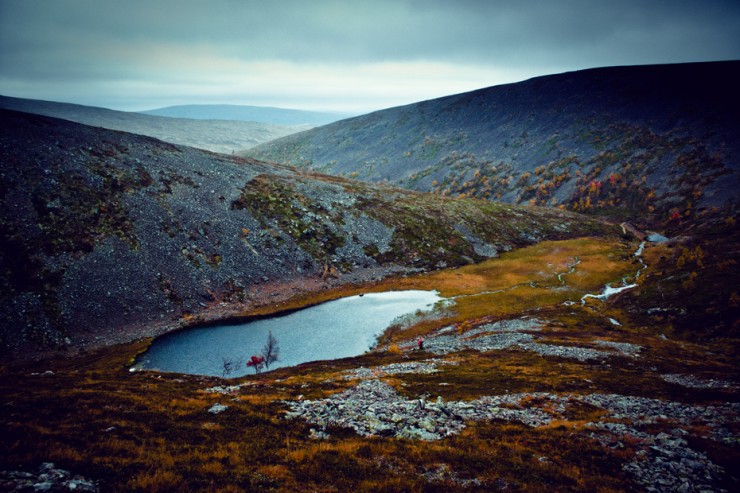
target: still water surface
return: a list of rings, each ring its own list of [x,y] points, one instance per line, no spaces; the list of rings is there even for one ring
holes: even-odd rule
[[[280,360],[272,365],[270,369],[295,365],[309,361],[335,359],[359,355],[371,348],[379,335],[399,316],[432,309],[434,304],[442,299],[437,292],[412,290],[369,294],[344,298],[301,310],[287,315],[239,324],[189,329],[166,335],[155,340],[149,350],[140,357],[135,368],[204,375],[223,376],[223,358],[240,362],[229,376],[234,377],[254,372],[246,368],[245,363],[251,355],[260,353],[270,330],[279,342]]]

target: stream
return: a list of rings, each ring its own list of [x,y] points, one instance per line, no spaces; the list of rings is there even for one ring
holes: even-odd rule
[[[436,291],[409,290],[358,295],[324,303],[285,315],[236,324],[186,329],[157,338],[146,353],[141,355],[133,368],[203,375],[236,377],[255,372],[244,365],[251,356],[260,354],[270,331],[277,340],[280,350],[279,360],[271,365],[270,369],[296,365],[310,361],[335,359],[361,355],[374,345],[379,335],[398,317],[420,311],[431,310],[435,303],[443,300]],[[233,371],[225,371],[225,362],[233,364]]]
[[[643,241],[633,255],[639,261],[641,266],[637,271],[634,276],[627,276],[622,279],[622,286],[616,287],[612,287],[609,283],[605,286],[603,291],[599,294],[595,294],[589,293],[584,295],[581,299],[581,304],[585,304],[587,298],[591,298],[598,299],[603,301],[611,296],[638,286],[637,282],[629,284],[627,282],[628,277],[634,277],[635,282],[647,267],[642,258],[642,254],[644,250],[646,243],[647,242]]]

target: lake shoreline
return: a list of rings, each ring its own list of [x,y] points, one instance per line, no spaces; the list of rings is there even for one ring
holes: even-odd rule
[[[263,316],[244,323],[221,323],[217,325],[195,327],[166,334],[152,341],[147,350],[137,356],[131,371],[151,370],[209,376],[237,377],[248,375],[243,364],[253,355],[257,355],[269,333],[273,333],[282,347],[281,358],[269,370],[320,360],[329,360],[358,356],[372,349],[386,329],[400,317],[433,310],[436,303],[444,299],[435,290],[390,290],[385,292],[363,293],[272,316]]]

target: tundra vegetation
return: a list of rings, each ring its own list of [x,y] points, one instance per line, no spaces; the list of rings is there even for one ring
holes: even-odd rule
[[[694,79],[670,78],[698,67],[611,69],[524,83],[427,102],[334,124],[275,143],[269,153],[313,167],[314,171],[203,152],[150,139],[12,112],[0,112],[2,163],[0,184],[0,350],[0,489],[31,487],[55,467],[97,485],[100,491],[470,491],[687,492],[740,490],[740,399],[737,192],[737,100],[733,78],[711,77],[737,65],[702,65],[703,79],[719,85],[694,98]],[[223,378],[130,370],[157,334],[223,319],[268,316],[351,295],[402,289],[436,290],[449,301],[432,312],[396,320],[365,355],[261,372],[279,354],[274,340],[244,362],[224,361]],[[321,161],[315,151],[351,150],[397,147],[397,157],[376,155]],[[421,193],[349,179],[388,181],[390,167],[399,185],[437,193]],[[234,365],[252,364],[256,373],[227,379]],[[660,231],[669,241],[642,241],[645,228]],[[489,140],[474,127],[481,122],[499,134]],[[503,106],[506,101],[531,102],[531,111]],[[479,150],[496,141],[502,159]],[[437,127],[420,131],[419,115]],[[366,127],[385,132],[379,139],[363,132]],[[312,141],[327,131],[334,140]],[[322,169],[347,176],[320,175]]]
[[[294,307],[359,292],[405,289],[436,289],[456,302],[440,312],[440,318],[420,318],[417,324],[402,324],[384,334],[377,349],[359,357],[329,362],[318,362],[230,380],[211,377],[127,371],[134,357],[148,346],[147,340],[102,349],[76,358],[50,360],[28,367],[4,367],[0,381],[5,407],[1,423],[2,469],[13,470],[20,464],[51,462],[96,481],[105,491],[238,491],[255,488],[271,491],[315,491],[327,489],[366,491],[468,491],[513,488],[522,491],[633,491],[645,488],[645,477],[634,471],[635,464],[647,471],[655,457],[645,453],[661,434],[672,437],[677,426],[686,432],[687,447],[703,458],[711,490],[736,488],[737,442],[716,436],[721,431],[710,420],[679,423],[681,416],[667,415],[645,424],[628,412],[615,419],[598,405],[579,402],[557,413],[542,395],[622,395],[690,406],[709,406],[737,402],[736,329],[726,312],[715,317],[715,323],[692,325],[682,321],[705,315],[681,300],[695,287],[683,285],[687,264],[697,271],[697,284],[705,286],[701,310],[737,310],[737,292],[722,290],[722,277],[737,270],[715,247],[712,241],[701,242],[701,269],[696,246],[651,245],[643,253],[647,267],[636,280],[635,242],[613,237],[586,237],[578,239],[544,242],[477,264],[425,274],[398,277],[362,286],[344,286],[294,300]],[[539,427],[501,418],[467,422],[462,432],[434,441],[386,436],[360,436],[352,429],[332,424],[322,427],[302,419],[287,419],[287,402],[319,401],[353,389],[360,379],[351,375],[363,368],[407,399],[472,402],[484,396],[517,395],[522,398],[504,407],[526,413],[552,412],[558,417]],[[541,320],[536,342],[542,345],[604,349],[598,341],[639,347],[639,357],[609,356],[590,361],[537,353],[523,345],[485,351],[464,349],[439,356],[438,372],[394,373],[388,368],[415,362],[423,364],[435,355],[406,347],[420,334],[430,342],[439,329],[452,328],[460,335],[494,323],[524,317]],[[639,285],[613,299],[579,302],[585,293],[600,291],[605,283],[619,283],[625,276]],[[596,426],[604,420],[627,431],[609,436],[609,444]],[[661,375],[694,376],[700,388],[689,388]],[[227,407],[222,413],[208,413],[216,403]],[[700,385],[711,381],[736,382],[722,386]],[[736,434],[737,415],[726,425]]]

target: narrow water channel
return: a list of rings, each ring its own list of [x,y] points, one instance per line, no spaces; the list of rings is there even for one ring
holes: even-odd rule
[[[610,297],[623,291],[631,289],[638,286],[638,283],[627,284],[627,278],[630,276],[625,276],[622,280],[622,286],[617,287],[613,287],[609,284],[607,284],[601,294],[596,294],[588,293],[582,296],[581,301],[581,305],[585,304],[587,298],[591,298],[598,299],[603,301]],[[642,258],[643,251],[646,245],[646,241],[642,241],[633,256],[640,262],[641,266],[635,274],[633,279],[636,281],[647,267]]]
[[[235,369],[227,376],[234,377],[254,372],[244,365],[250,356],[260,354],[270,331],[279,343],[280,359],[270,369],[295,365],[309,361],[335,359],[360,355],[372,347],[380,334],[399,316],[432,309],[435,303],[443,299],[434,291],[418,291],[414,290],[367,294],[344,298],[294,312],[287,315],[239,324],[188,329],[163,336],[155,340],[149,350],[140,357],[134,368],[203,375],[220,376],[224,375],[224,360],[234,362]]]

